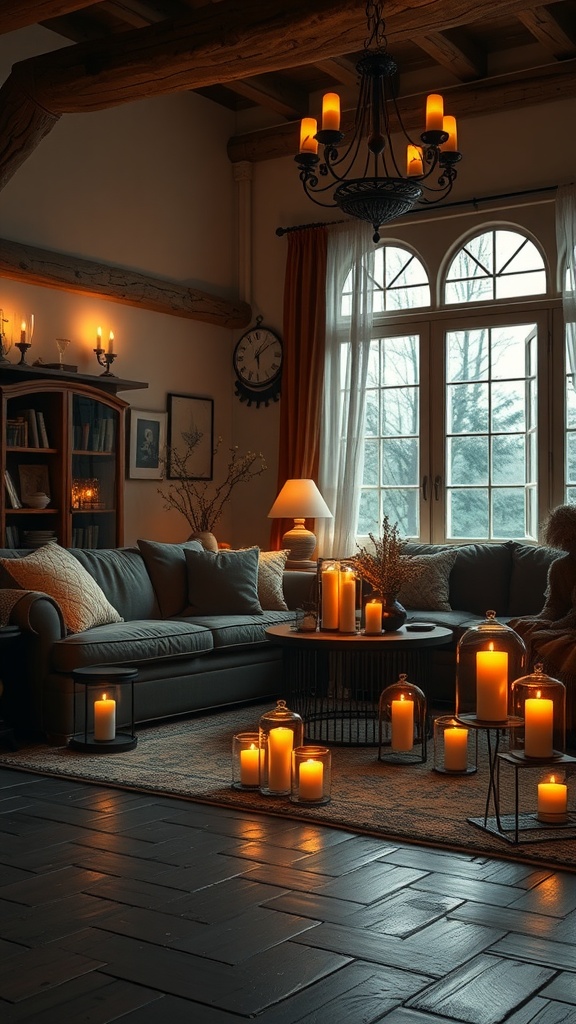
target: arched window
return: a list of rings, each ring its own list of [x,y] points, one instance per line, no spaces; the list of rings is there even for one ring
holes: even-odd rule
[[[543,258],[535,244],[525,235],[511,229],[495,228],[472,237],[459,249],[449,266],[445,280],[445,304],[469,303],[511,299],[517,297],[546,293],[546,272]]]
[[[378,248],[374,253],[374,269],[372,294],[374,315],[429,306],[430,302],[430,287],[427,273],[422,262],[414,252],[397,245],[386,245]],[[342,317],[351,316],[351,290],[353,275],[351,271],[346,278],[342,292]]]

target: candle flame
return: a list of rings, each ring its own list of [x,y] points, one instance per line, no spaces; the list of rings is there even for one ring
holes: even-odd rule
[[[251,750],[255,750],[256,748],[255,744],[253,743],[252,742],[249,749]]]
[[[492,652],[494,651],[494,643],[491,641],[488,646],[488,650]]]
[[[107,698],[107,693],[103,693],[102,698],[102,700],[106,700]]]
[[[550,783],[554,784],[556,780],[555,779],[555,775],[551,775],[550,779]]]
[[[536,694],[537,699],[538,698],[541,698],[541,692],[539,689]]]

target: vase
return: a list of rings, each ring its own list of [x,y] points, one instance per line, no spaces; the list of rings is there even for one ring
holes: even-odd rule
[[[382,630],[385,632],[390,632],[398,630],[403,625],[407,618],[407,614],[406,610],[398,600],[396,594],[382,594],[378,598],[382,603]]]
[[[187,539],[190,541],[196,541],[200,543],[205,550],[217,553],[218,551],[218,543],[214,534],[209,531],[199,531],[191,534]]]

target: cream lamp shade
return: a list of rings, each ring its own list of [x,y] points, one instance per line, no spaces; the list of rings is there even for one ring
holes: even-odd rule
[[[282,546],[290,550],[289,563],[309,561],[316,546],[316,538],[314,533],[305,527],[305,519],[332,518],[332,514],[314,481],[310,479],[287,479],[268,514],[268,518],[294,518],[294,527],[283,535]]]

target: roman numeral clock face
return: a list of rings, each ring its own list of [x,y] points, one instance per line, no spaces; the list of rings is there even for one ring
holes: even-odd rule
[[[258,317],[255,326],[240,338],[235,347],[233,358],[233,365],[236,376],[235,391],[240,400],[250,405],[254,404],[258,407],[262,404],[267,406],[271,400],[277,401],[280,395],[283,352],[281,340],[273,331],[261,324],[262,317]]]

